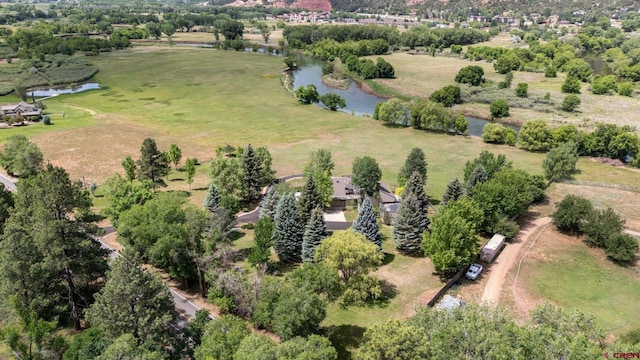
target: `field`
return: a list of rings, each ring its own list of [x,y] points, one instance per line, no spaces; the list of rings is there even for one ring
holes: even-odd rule
[[[492,64],[482,61],[474,62],[451,57],[422,55],[411,55],[407,53],[394,53],[383,57],[395,67],[396,79],[379,79],[374,81],[413,97],[427,98],[436,90],[445,86],[455,84],[454,79],[458,71],[463,67],[470,65],[478,65],[484,69],[486,79],[495,82],[504,81],[504,75],[498,74],[494,69]],[[590,85],[583,83],[580,98],[582,103],[576,112],[569,113],[556,109],[551,112],[543,113],[530,109],[525,109],[510,107],[511,116],[504,121],[520,124],[527,120],[544,119],[554,126],[570,123],[580,127],[591,128],[596,122],[604,122],[625,125],[640,126],[640,120],[637,115],[640,111],[640,103],[637,98],[625,97],[617,95],[593,95],[588,90]],[[564,74],[558,73],[558,78],[545,78],[543,73],[515,72],[512,84],[512,89],[520,82],[529,83],[529,95],[542,97],[548,92],[559,106],[565,95],[561,91],[561,86],[565,78]],[[490,118],[489,104],[467,103],[454,106],[454,110],[465,114],[482,118]],[[504,45],[501,41],[496,43]]]

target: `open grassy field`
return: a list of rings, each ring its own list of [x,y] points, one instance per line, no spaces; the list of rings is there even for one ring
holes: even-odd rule
[[[620,334],[636,327],[640,320],[640,303],[634,301],[640,293],[640,278],[637,264],[632,267],[624,267],[607,260],[602,249],[589,248],[580,239],[559,233],[552,226],[541,234],[536,243],[523,262],[514,291],[519,302],[525,299],[524,307],[531,307],[535,304],[550,301],[567,308],[574,308],[594,316],[601,327],[608,333]],[[513,278],[515,270],[507,276]]]
[[[413,97],[427,98],[436,90],[448,85],[455,84],[454,79],[458,71],[463,67],[470,65],[478,65],[484,69],[486,79],[496,82],[504,80],[504,75],[498,74],[494,69],[492,64],[482,61],[474,62],[450,57],[422,55],[411,55],[407,53],[394,53],[383,57],[395,67],[396,79],[378,79],[374,81],[394,90]],[[640,119],[637,115],[640,111],[640,102],[635,98],[616,95],[592,95],[588,89],[590,85],[583,83],[580,98],[582,103],[576,112],[570,113],[557,109],[544,113],[529,109],[525,109],[510,107],[511,116],[504,121],[520,124],[527,120],[540,119],[546,120],[552,125],[556,126],[570,123],[580,127],[591,128],[596,122],[602,122],[636,126],[640,126]],[[548,92],[556,102],[558,108],[566,95],[560,91],[565,78],[564,74],[559,73],[557,78],[545,78],[543,73],[515,72],[512,87],[521,82],[528,83],[530,96],[543,96]],[[473,116],[490,119],[489,104],[465,103],[454,107],[454,110]],[[502,41],[495,40],[497,45],[509,46]]]

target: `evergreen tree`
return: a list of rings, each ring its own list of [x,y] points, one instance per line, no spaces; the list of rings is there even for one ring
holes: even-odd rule
[[[332,199],[333,190],[334,192],[332,177],[332,170],[334,169],[335,165],[331,157],[331,152],[325,149],[320,149],[313,152],[310,160],[306,165],[304,171],[304,177],[307,178],[312,177],[315,183],[316,187],[322,198],[325,204],[329,204]]]
[[[285,194],[279,199],[275,217],[275,226],[271,240],[280,260],[287,262],[295,262],[301,260],[302,240],[304,229],[303,225],[299,218],[294,194]]]
[[[170,173],[168,157],[167,154],[158,150],[155,140],[146,137],[141,147],[141,158],[137,161],[138,171],[138,178],[141,180],[150,180],[155,185],[165,186],[166,185],[162,178]]]
[[[423,233],[428,229],[428,219],[425,213],[421,213],[420,204],[415,195],[411,193],[407,196],[403,197],[397,216],[394,220],[393,239],[397,249],[403,252],[410,253],[416,253],[420,251]]]
[[[427,165],[424,152],[419,148],[412,149],[398,175],[398,184],[403,187],[412,174],[417,171],[421,177],[424,185],[426,181],[427,177]]]
[[[318,207],[323,208],[324,202],[321,196],[318,191],[315,183],[312,176],[307,178],[306,185],[302,190],[298,203],[299,216],[302,222],[305,226],[311,216],[312,211]]]
[[[6,225],[4,240],[0,242],[3,265],[0,277],[4,285],[1,289],[17,296],[23,306],[29,306],[34,299],[37,303],[36,308],[40,314],[49,318],[59,314],[60,309],[66,309],[77,330],[81,329],[81,315],[88,299],[97,291],[98,280],[103,277],[107,269],[106,252],[91,236],[95,230],[95,226],[87,221],[83,214],[88,214],[91,203],[87,192],[83,191],[80,183],[72,183],[64,169],[49,165],[34,177],[20,181],[16,195],[14,210]]]
[[[428,208],[430,203],[424,191],[424,182],[420,174],[416,170],[411,176],[404,189],[403,196],[408,196],[409,192],[415,195],[418,202],[421,213],[428,214]]]
[[[464,190],[458,178],[456,178],[448,184],[442,199],[441,205],[446,205],[448,202],[457,200],[464,195]]]
[[[261,159],[256,154],[256,153],[251,145],[249,143],[243,152],[242,156],[243,176],[244,198],[245,202],[251,202],[260,199],[262,183],[262,170]]]
[[[261,186],[266,186],[270,184],[275,178],[275,172],[272,168],[272,158],[267,148],[265,147],[259,147],[254,150],[261,163],[261,169],[260,182]]]
[[[465,185],[465,191],[467,195],[470,195],[472,190],[477,184],[481,183],[485,183],[488,179],[488,175],[483,165],[477,165],[469,177],[468,181]]]
[[[216,211],[220,205],[221,200],[221,196],[219,191],[215,184],[211,182],[208,189],[203,203],[203,207],[207,210],[212,213]]]
[[[271,254],[270,250],[271,246],[271,237],[273,233],[274,225],[273,220],[269,217],[261,217],[255,225],[254,236],[254,244],[248,257],[248,261],[253,265],[257,265],[268,264]]]
[[[259,218],[268,217],[272,219],[272,221],[275,217],[278,201],[279,203],[280,196],[275,187],[274,186],[270,186],[266,194],[263,198],[260,205],[260,211]]]
[[[369,198],[366,195],[363,201],[359,208],[359,211],[354,223],[352,225],[353,230],[365,236],[368,240],[377,245],[379,250],[382,250],[382,241],[376,214]]]
[[[87,318],[90,324],[102,330],[112,338],[128,333],[132,334],[139,345],[148,340],[161,342],[168,337],[168,323],[173,320],[174,304],[168,288],[157,275],[152,274],[143,268],[134,260],[124,256],[113,261],[104,287],[96,297],[96,302],[87,310]]]
[[[320,244],[322,240],[328,236],[327,230],[323,215],[323,210],[319,207],[312,210],[310,218],[305,227],[302,246],[302,260],[305,262],[314,262],[315,250]]]

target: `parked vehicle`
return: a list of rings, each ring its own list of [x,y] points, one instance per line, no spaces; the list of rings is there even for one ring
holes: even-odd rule
[[[482,271],[483,270],[483,266],[479,264],[475,263],[474,262],[469,268],[465,275],[465,277],[471,280],[476,280]]]

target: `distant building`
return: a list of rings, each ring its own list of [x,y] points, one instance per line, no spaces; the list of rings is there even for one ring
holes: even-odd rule
[[[26,120],[31,117],[42,118],[42,109],[38,108],[34,105],[22,101],[17,104],[9,104],[5,105],[0,108],[0,114],[3,118],[5,116],[22,117]]]
[[[467,22],[470,22],[468,23],[475,21],[482,23],[485,23],[489,21],[483,16],[477,15],[473,15],[468,18]]]

